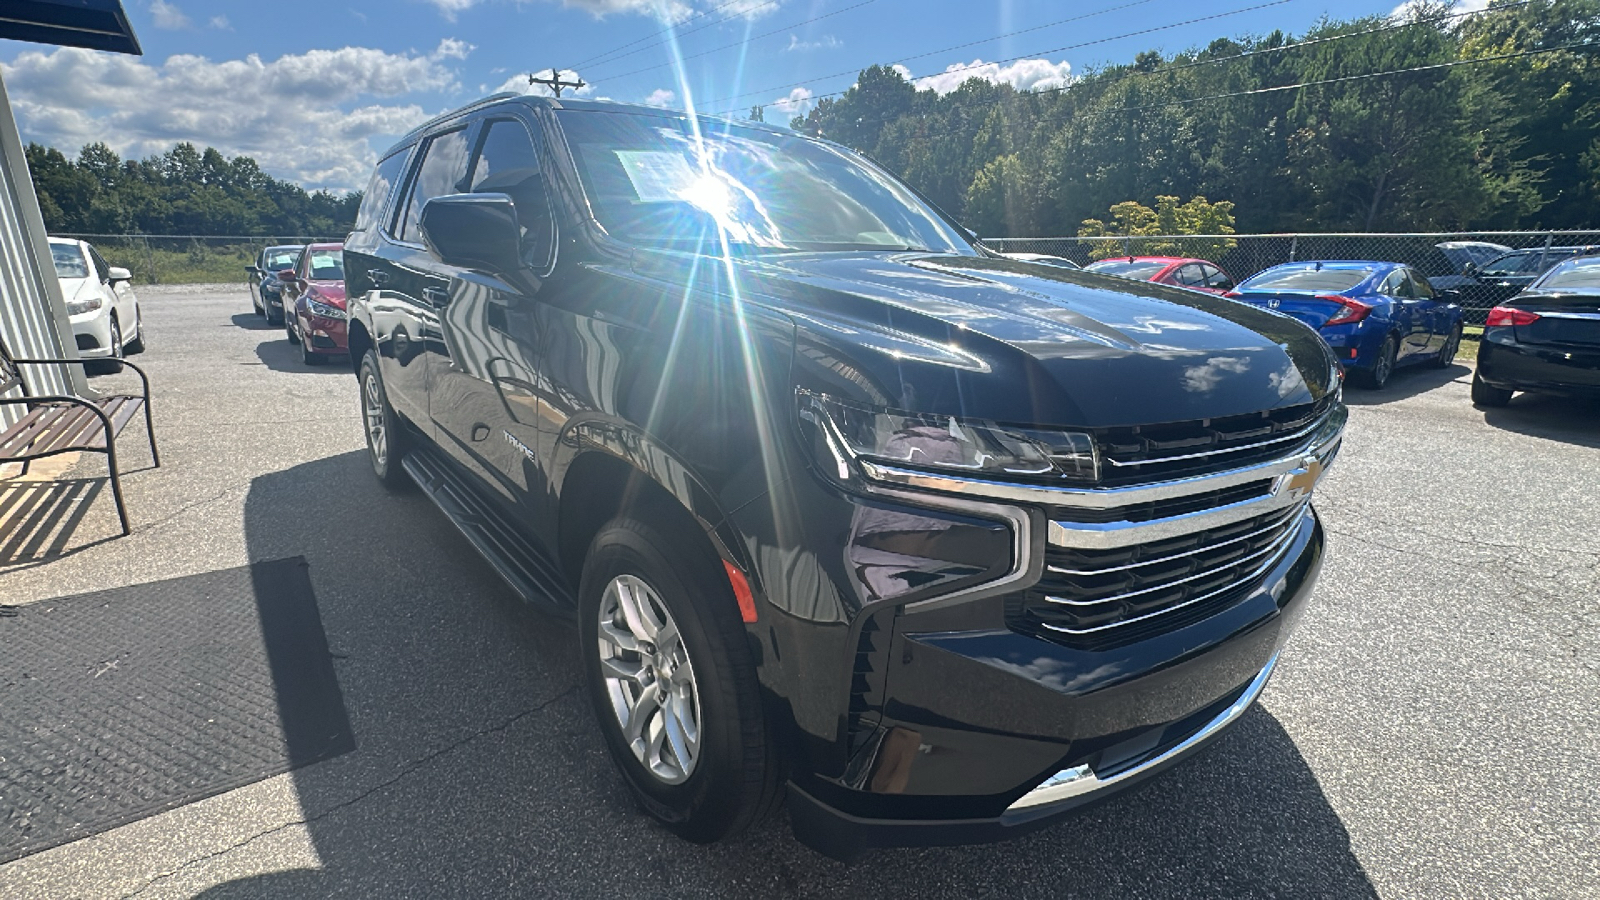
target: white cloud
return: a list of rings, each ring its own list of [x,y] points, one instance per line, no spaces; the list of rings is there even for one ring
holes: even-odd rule
[[[1392,19],[1404,21],[1411,18],[1414,11],[1418,11],[1427,5],[1423,0],[1408,0],[1394,7],[1389,16]],[[1479,12],[1488,8],[1489,0],[1458,0],[1450,6],[1450,13],[1472,13]]]
[[[190,20],[176,5],[159,0],[153,0],[150,4],[150,11],[157,28],[173,30],[185,29],[191,26]]]
[[[214,29],[232,31],[233,29],[227,16],[214,16],[209,21],[209,26]]]
[[[675,92],[667,89],[658,89],[654,91],[643,101],[645,105],[661,107],[674,107],[676,98]]]
[[[953,64],[941,73],[912,80],[919,89],[945,94],[955,91],[964,82],[976,78],[996,84],[1008,84],[1020,91],[1029,91],[1064,87],[1071,82],[1071,65],[1065,61],[1053,63],[1045,59],[1025,59],[1003,66],[997,63],[983,63],[981,59],[968,63]],[[911,74],[901,66],[894,66],[908,78]]]
[[[809,113],[814,104],[812,91],[804,87],[797,87],[791,90],[787,97],[777,99],[768,104],[771,109],[788,116],[803,116]]]
[[[430,57],[436,60],[449,59],[465,59],[476,46],[458,39],[447,37],[442,39],[440,43]]]
[[[630,13],[649,16],[673,22],[681,21],[694,13],[693,6],[683,0],[560,0],[562,6],[586,11],[596,18],[603,18],[611,14]],[[479,5],[486,0],[426,0],[448,21],[455,21],[458,14]],[[736,4],[724,12],[751,14],[755,8],[764,8],[768,11],[778,8],[778,0],[736,0]],[[513,0],[519,7],[530,0]]]
[[[843,42],[831,34],[824,35],[815,40],[809,41],[801,40],[791,32],[789,44],[784,48],[784,52],[802,52],[825,49],[835,49],[842,46]]]
[[[429,116],[417,102],[397,100],[416,92],[456,90],[456,75],[443,60],[461,57],[471,46],[446,38],[432,55],[399,54],[359,47],[311,51],[267,61],[253,54],[243,59],[216,61],[193,55],[174,55],[158,66],[132,57],[67,48],[23,52],[11,64],[0,64],[24,137],[71,152],[89,142],[104,141],[123,156],[138,157],[165,151],[181,140],[214,147],[229,155],[248,154],[272,174],[313,188],[350,189],[364,186],[376,156],[368,140],[400,135]]]

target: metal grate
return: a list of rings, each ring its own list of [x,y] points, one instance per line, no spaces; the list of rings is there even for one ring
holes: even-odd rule
[[[1102,455],[1102,484],[1114,486],[1192,476],[1277,458],[1313,437],[1333,410],[1334,398],[1331,394],[1314,403],[1251,414],[1198,421],[1099,430],[1095,433]]]
[[[1182,609],[1206,616],[1240,599],[1284,555],[1296,536],[1306,503],[1173,539],[1108,550],[1048,548],[1045,573],[1039,582],[1012,605],[1012,627],[1063,643],[1097,649],[1147,635],[1150,627],[1175,628],[1183,624],[1172,619]]]

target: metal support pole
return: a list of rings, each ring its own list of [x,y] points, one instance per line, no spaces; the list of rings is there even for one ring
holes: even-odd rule
[[[1297,247],[1298,235],[1293,235],[1291,238],[1291,242],[1288,259],[1289,262],[1294,262],[1297,258]]]

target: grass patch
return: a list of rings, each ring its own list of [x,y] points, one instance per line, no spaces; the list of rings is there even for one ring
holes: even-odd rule
[[[133,274],[134,285],[213,283],[244,283],[248,278],[245,267],[254,263],[265,246],[304,242],[300,240],[265,237],[258,240],[196,239],[149,237],[101,238],[90,241],[111,266],[125,267]]]

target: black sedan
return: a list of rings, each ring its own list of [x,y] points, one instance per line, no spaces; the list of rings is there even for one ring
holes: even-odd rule
[[[1553,246],[1517,250],[1503,254],[1481,265],[1470,265],[1464,271],[1465,281],[1454,286],[1461,292],[1463,306],[1475,309],[1484,309],[1505,301],[1530,287],[1538,278],[1560,262],[1600,251],[1600,246]]]
[[[278,245],[264,248],[259,254],[255,263],[245,267],[249,277],[251,297],[256,314],[265,316],[270,324],[281,324],[285,320],[282,305],[282,286],[277,277],[279,271],[294,268],[305,245]]]
[[[1586,256],[1562,262],[1547,272],[1525,291],[1489,312],[1470,395],[1475,405],[1486,407],[1505,406],[1517,390],[1600,397],[1600,256]]]

